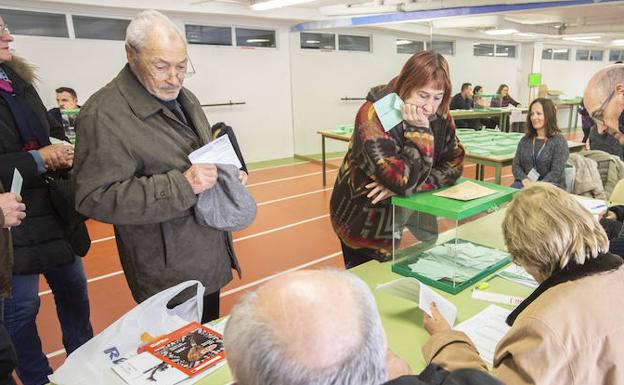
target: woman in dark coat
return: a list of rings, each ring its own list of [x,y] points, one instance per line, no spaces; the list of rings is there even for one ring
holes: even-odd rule
[[[63,128],[49,117],[43,104],[33,85],[35,77],[31,66],[10,53],[9,44],[13,39],[0,17],[0,151],[0,180],[4,186],[11,185],[14,169],[18,169],[23,177],[22,199],[27,208],[27,216],[20,226],[12,229],[14,256],[13,276],[11,282],[11,296],[4,300],[4,323],[17,351],[18,361],[17,374],[24,385],[39,385],[48,383],[48,375],[53,372],[42,349],[35,321],[39,308],[39,275],[44,274],[54,296],[57,312],[63,333],[63,344],[68,355],[93,336],[89,318],[89,305],[86,280],[80,256],[85,255],[90,243],[84,223],[72,228],[63,221],[53,205],[46,180],[67,172],[73,162],[73,150],[71,146],[50,143],[50,137],[66,140]]]

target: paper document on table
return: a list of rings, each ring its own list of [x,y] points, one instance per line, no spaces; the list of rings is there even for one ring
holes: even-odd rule
[[[424,284],[420,283],[419,306],[424,312],[431,316],[431,304],[434,302],[442,315],[451,326],[454,325],[457,313],[457,309],[455,305],[440,295]]]
[[[231,164],[240,169],[242,166],[230,141],[228,135],[223,135],[198,149],[192,152],[189,156],[189,158],[193,164],[201,163],[226,164]]]
[[[537,288],[538,284],[536,280],[522,267],[513,263],[503,270],[498,273],[497,275],[507,280],[526,286],[533,288]]]
[[[12,182],[10,192],[15,194],[17,195],[21,195],[22,188],[23,182],[23,178],[21,174],[17,168],[14,169],[14,170]]]
[[[414,278],[406,277],[407,278],[402,278],[382,284],[379,284],[376,289],[379,291],[409,300],[415,303],[419,303],[420,282]]]
[[[512,311],[490,304],[487,308],[471,318],[457,325],[454,329],[465,333],[472,341],[477,348],[482,359],[492,366],[495,351],[498,343],[510,328],[505,322],[507,317]]]
[[[432,194],[434,195],[458,200],[467,201],[483,197],[497,193],[497,191],[470,181],[466,181],[445,190]]]
[[[607,206],[603,200],[594,199],[573,195],[579,204],[585,208],[593,215],[598,215],[603,213],[607,210]]]

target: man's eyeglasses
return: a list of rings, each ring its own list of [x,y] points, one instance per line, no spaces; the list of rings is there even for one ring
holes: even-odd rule
[[[609,95],[603,102],[598,109],[593,112],[590,117],[594,122],[595,123],[601,125],[605,125],[606,127],[606,124],[604,120],[604,112],[609,103],[613,98],[615,94],[615,89],[613,89]]]
[[[10,29],[9,31],[8,25],[4,24],[6,25],[0,25],[0,36],[5,34],[10,34]]]
[[[172,65],[168,63],[161,62],[155,63],[148,63],[148,67],[153,76],[160,80],[164,80],[169,79],[172,75],[172,68],[173,68],[175,75],[178,79],[184,79],[190,77],[196,73],[193,65],[189,57],[185,64]]]

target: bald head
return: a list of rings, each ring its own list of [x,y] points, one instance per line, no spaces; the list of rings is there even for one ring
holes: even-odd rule
[[[374,300],[366,284],[348,272],[326,271],[300,271],[276,278],[239,302],[233,310],[225,331],[225,343],[230,365],[239,385],[282,384],[354,384],[362,385],[383,383],[386,379],[385,338]]]
[[[624,109],[624,64],[615,64],[606,67],[595,73],[590,80],[584,92],[583,103],[590,116],[599,116],[597,120],[602,121],[610,128],[615,129],[619,128],[618,118]]]
[[[148,10],[140,13],[132,20],[127,29],[125,47],[130,68],[147,91],[158,98],[167,101],[176,99],[180,91],[187,72],[188,56],[186,42],[177,28],[166,16],[155,10]]]

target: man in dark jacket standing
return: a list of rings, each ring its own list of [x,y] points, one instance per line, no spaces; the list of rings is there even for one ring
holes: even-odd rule
[[[88,216],[114,225],[119,253],[128,284],[135,300],[140,302],[164,289],[186,280],[197,279],[206,287],[203,322],[219,317],[219,290],[232,279],[231,266],[238,266],[234,256],[230,233],[197,224],[193,212],[198,194],[213,187],[217,179],[217,170],[214,164],[191,164],[188,155],[194,150],[209,142],[211,137],[210,126],[197,98],[182,85],[189,67],[186,43],[173,23],[158,11],[143,11],[128,26],[125,45],[128,62],[115,79],[91,97],[82,108],[78,121],[75,170],[76,184],[76,204],[79,211]]]
[[[9,45],[13,38],[0,17],[0,181],[5,187],[11,184],[14,171],[17,167],[23,178],[22,198],[27,210],[27,216],[20,225],[11,230],[14,254],[13,275],[11,281],[11,296],[4,300],[4,322],[17,352],[18,359],[17,374],[24,385],[40,385],[49,383],[47,376],[53,372],[42,349],[35,320],[39,310],[40,300],[38,293],[40,273],[44,275],[54,296],[57,312],[63,333],[63,344],[68,355],[93,336],[89,318],[89,305],[86,280],[81,259],[77,254],[85,254],[90,242],[83,224],[79,227],[85,237],[74,237],[74,233],[60,217],[61,213],[55,210],[45,181],[69,169],[73,161],[73,151],[71,146],[50,144],[50,136],[66,141],[62,127],[51,119],[34,87],[34,75],[32,67],[19,58],[12,55]]]

